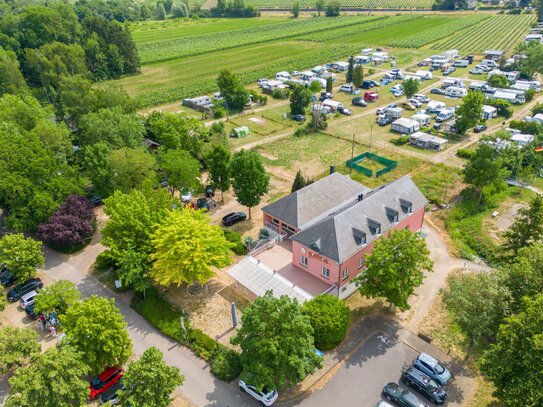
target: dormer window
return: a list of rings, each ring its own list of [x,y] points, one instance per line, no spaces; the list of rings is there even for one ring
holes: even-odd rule
[[[368,219],[368,224],[370,231],[373,234],[371,235],[376,235],[381,233],[381,224],[378,222],[371,219]]]
[[[399,221],[399,213],[397,210],[387,207],[385,207],[387,217],[391,223],[395,223]]]
[[[412,204],[410,201],[400,198],[399,201],[400,201],[400,205],[402,209],[403,212],[407,214],[408,213],[412,213]]]
[[[320,252],[321,248],[321,240],[319,239],[312,243],[311,243],[309,247],[314,250],[318,252]]]
[[[366,243],[366,233],[356,228],[352,228],[352,232],[354,240],[357,245],[361,245]]]

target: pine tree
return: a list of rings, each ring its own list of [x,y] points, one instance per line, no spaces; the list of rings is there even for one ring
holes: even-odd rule
[[[352,83],[353,81],[354,63],[354,58],[352,55],[349,59],[349,63],[348,68],[346,75],[346,82],[348,83]]]
[[[301,189],[306,186],[306,181],[302,174],[301,170],[299,169],[296,174],[295,178],[292,185],[291,191],[292,193],[297,191]]]
[[[364,78],[363,68],[362,65],[358,65],[354,68],[353,77],[353,85],[358,88],[362,85]]]

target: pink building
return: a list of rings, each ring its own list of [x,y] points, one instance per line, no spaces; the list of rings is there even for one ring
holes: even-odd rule
[[[332,287],[329,292],[344,298],[351,294],[357,288],[351,280],[363,270],[366,255],[371,252],[375,241],[395,229],[407,228],[415,232],[421,229],[427,200],[411,179],[405,176],[395,181],[372,190],[344,175],[338,173],[334,173],[263,208],[265,226],[287,235],[292,242],[292,264],[298,273],[307,273]]]

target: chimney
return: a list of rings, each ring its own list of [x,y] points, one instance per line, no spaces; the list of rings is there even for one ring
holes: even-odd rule
[[[334,173],[335,171],[335,167],[334,165],[330,165],[330,175]]]

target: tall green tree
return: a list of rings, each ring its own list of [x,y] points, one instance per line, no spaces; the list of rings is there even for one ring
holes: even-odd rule
[[[504,88],[508,88],[509,86],[509,82],[507,78],[504,74],[493,74],[487,81],[488,85],[492,87]]]
[[[28,91],[27,85],[23,76],[20,70],[19,62],[15,53],[10,50],[6,50],[0,46],[0,96],[6,93],[14,94],[25,93]]]
[[[529,207],[520,208],[514,222],[509,229],[505,232],[504,236],[506,240],[504,246],[505,250],[511,250],[515,256],[521,248],[540,242],[543,235],[543,198],[538,194],[530,203]]]
[[[503,163],[502,159],[494,148],[487,144],[479,144],[479,146],[466,164],[463,171],[465,182],[473,186],[478,196],[478,204],[480,204],[484,190],[491,186],[497,191],[502,190],[505,186],[505,180],[509,172],[502,167]]]
[[[266,172],[262,162],[261,158],[256,152],[241,150],[234,155],[230,165],[230,172],[233,178],[232,184],[234,192],[240,204],[248,207],[249,211],[249,219],[251,219],[251,208],[259,204],[262,196],[269,191],[269,176]]]
[[[242,323],[235,336],[231,338],[231,344],[239,345],[242,350],[241,356],[242,370],[241,378],[255,386],[259,390],[264,388],[281,390],[288,385],[294,385],[300,382],[309,374],[313,372],[316,366],[320,367],[320,358],[313,352],[313,329],[310,322],[310,318],[302,313],[298,302],[284,295],[279,298],[274,298],[270,290],[263,296],[258,298],[243,311]]]
[[[443,293],[443,301],[452,318],[460,328],[469,340],[469,350],[483,338],[491,338],[497,333],[499,325],[508,314],[511,300],[511,294],[509,290],[504,284],[501,275],[495,272],[489,273],[471,273],[452,275],[449,279],[449,284]]]
[[[520,406],[536,406],[543,405],[543,394],[540,390],[543,385],[543,378],[541,374],[541,366],[543,362],[542,329],[543,325],[543,294],[539,293],[533,298],[525,297],[522,311],[517,314],[505,319],[499,330],[496,341],[483,355],[480,361],[480,368],[483,374],[492,382],[496,389],[493,394],[502,401],[503,405],[507,407]]]
[[[231,183],[231,179],[229,169],[231,158],[231,153],[225,146],[217,145],[212,148],[207,157],[207,163],[209,170],[210,178],[213,186],[221,191],[221,201],[224,201],[224,193],[230,189]]]
[[[325,5],[325,0],[316,0],[315,7],[317,11],[319,17],[321,15],[321,11],[322,13],[325,9],[326,3]]]
[[[243,85],[237,74],[234,73],[228,70],[222,70],[219,74],[217,81],[217,83],[221,93],[225,99],[228,105],[231,109],[239,111],[243,109],[249,100],[249,92]]]
[[[194,211],[188,208],[170,211],[158,226],[152,236],[152,243],[154,250],[149,257],[153,261],[151,275],[156,283],[166,286],[176,283],[179,287],[182,283],[191,284],[198,282],[204,284],[216,274],[213,268],[221,268],[230,264],[232,260],[231,249],[234,245],[227,241],[220,227],[211,224],[208,216],[200,211]]]
[[[66,341],[75,349],[81,353],[83,362],[89,367],[92,373],[99,373],[109,366],[120,366],[126,362],[132,353],[132,343],[128,335],[124,318],[115,304],[114,299],[108,299],[101,297],[93,296],[80,302],[74,303],[64,314],[59,316],[66,336]]]
[[[456,133],[462,135],[470,128],[476,125],[480,121],[482,113],[482,109],[485,99],[484,93],[477,91],[469,91],[467,95],[463,99],[461,106],[455,111],[455,121]]]
[[[61,314],[65,313],[67,309],[80,299],[81,295],[80,291],[76,288],[75,284],[67,280],[59,280],[51,285],[39,290],[36,299],[34,306],[37,313],[44,313],[46,314],[55,311]]]
[[[295,1],[292,6],[290,11],[294,18],[298,18],[300,14],[300,10],[301,8],[300,3],[299,1]]]
[[[127,193],[133,189],[143,189],[154,186],[157,182],[156,163],[156,158],[143,148],[134,149],[126,147],[112,151],[110,155],[110,165],[112,177],[111,180],[114,189]]]
[[[361,295],[371,298],[384,297],[393,305],[404,311],[409,309],[408,299],[414,292],[415,288],[422,284],[424,276],[423,271],[432,271],[433,263],[429,258],[430,253],[423,238],[407,229],[390,231],[388,237],[383,237],[375,242],[373,250],[366,258],[366,268],[355,280]]]
[[[44,353],[33,356],[28,366],[19,368],[9,380],[10,386],[10,394],[6,401],[6,407],[18,407],[22,406],[35,407],[68,407],[78,405],[84,405],[87,401],[89,393],[88,383],[83,377],[89,373],[89,369],[83,362],[79,354],[70,348],[66,348],[61,351],[54,348],[49,348]]]
[[[364,80],[364,75],[363,66],[359,64],[354,67],[353,76],[352,82],[355,87],[359,88],[361,87]]]
[[[326,92],[330,92],[330,94],[333,90],[333,78],[330,76],[326,78]]]
[[[119,398],[122,405],[130,404],[136,406],[159,407],[168,407],[172,401],[171,394],[175,388],[183,383],[184,377],[180,373],[178,368],[167,365],[164,361],[162,353],[156,348],[152,347],[145,350],[139,360],[131,361],[128,366],[123,376],[123,383],[126,389],[121,393]]]
[[[148,137],[157,142],[165,149],[179,149],[188,151],[195,157],[200,158],[200,154],[202,149],[202,143],[207,140],[208,133],[200,121],[194,118],[190,118],[177,114],[154,112],[146,117],[145,122]],[[210,131],[215,127],[211,126]]]
[[[4,374],[13,368],[24,365],[29,359],[32,356],[39,353],[41,349],[40,345],[37,341],[38,336],[35,330],[30,329],[7,326],[0,329],[0,373]]]
[[[326,350],[334,348],[342,342],[346,335],[349,326],[350,312],[349,308],[344,301],[334,295],[322,294],[306,302],[302,306],[302,312],[309,316],[311,325],[314,330],[315,346],[322,350]]]
[[[305,110],[310,104],[312,99],[312,95],[310,90],[306,89],[303,85],[297,85],[292,91],[290,95],[290,107],[291,115],[305,114]]]
[[[354,68],[354,58],[352,55],[349,57],[348,64],[348,68],[346,74],[346,81],[347,83],[351,83],[353,82]]]
[[[5,265],[10,269],[13,276],[21,283],[36,276],[36,268],[44,265],[44,257],[41,249],[42,243],[31,238],[25,238],[21,232],[16,234],[6,234],[0,240],[0,263]]]
[[[155,18],[158,20],[165,20],[166,18],[166,12],[164,7],[162,4],[158,4],[156,7],[155,12]]]
[[[543,46],[539,43],[534,41],[532,42],[519,44],[516,49],[516,53],[525,57],[520,59],[518,63],[521,73],[531,78],[537,73],[543,73]],[[541,1],[539,1],[538,10],[543,8],[541,5]]]
[[[417,93],[420,87],[420,85],[419,81],[413,78],[409,78],[409,79],[403,81],[403,91],[407,98],[411,98],[413,95]]]
[[[85,172],[90,179],[97,193],[103,198],[109,196],[113,190],[112,176],[112,172],[110,164],[110,149],[106,142],[99,142],[94,144],[86,146],[83,151],[83,168]]]
[[[200,165],[198,161],[191,156],[189,152],[182,150],[173,150],[163,150],[160,154],[159,161],[159,165],[164,175],[168,178],[168,182],[172,189],[172,193],[175,186],[180,191],[186,188],[193,189],[197,188],[199,184],[200,170]]]
[[[309,185],[314,182],[313,181],[313,180],[304,177],[300,169],[299,169],[296,174],[291,190],[291,193],[303,188],[308,185]]]

